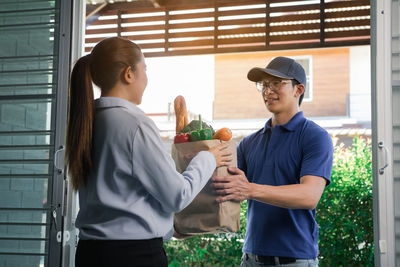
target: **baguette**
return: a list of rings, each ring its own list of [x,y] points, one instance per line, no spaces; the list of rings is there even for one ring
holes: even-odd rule
[[[187,112],[186,103],[184,97],[180,95],[179,95],[175,98],[174,103],[174,107],[176,118],[176,133],[180,133],[187,124],[188,126],[188,116]]]

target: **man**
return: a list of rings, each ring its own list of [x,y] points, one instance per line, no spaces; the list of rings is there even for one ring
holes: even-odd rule
[[[240,201],[248,199],[247,228],[241,266],[271,266],[275,265],[302,266],[318,266],[318,228],[315,218],[315,209],[325,188],[330,182],[333,154],[333,147],[331,138],[326,131],[313,122],[305,118],[299,108],[303,98],[306,84],[306,77],[305,72],[301,65],[292,59],[284,57],[277,57],[270,62],[266,68],[254,68],[250,70],[247,77],[251,81],[256,82],[257,89],[261,92],[266,106],[272,115],[263,128],[242,140],[237,148],[238,160],[238,168],[230,168],[229,171],[232,175],[224,177],[216,177],[213,184],[219,196],[216,201],[236,200]]]

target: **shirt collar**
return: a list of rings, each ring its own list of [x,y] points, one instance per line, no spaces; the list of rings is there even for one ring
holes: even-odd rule
[[[101,97],[95,100],[95,104],[96,108],[100,109],[103,108],[122,107],[137,113],[145,114],[141,109],[131,102],[125,99],[117,97]]]
[[[300,111],[294,115],[289,122],[283,125],[277,125],[287,130],[288,131],[295,131],[300,122],[304,120],[304,118],[303,111]],[[271,125],[272,119],[269,119],[266,123],[262,132],[262,133],[266,133],[267,131],[272,129]]]

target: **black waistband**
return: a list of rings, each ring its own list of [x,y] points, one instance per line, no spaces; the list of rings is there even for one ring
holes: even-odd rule
[[[137,240],[91,240],[87,240],[79,239],[80,244],[100,244],[98,245],[104,244],[102,245],[111,244],[118,244],[129,245],[142,246],[140,245],[162,246],[163,244],[163,240],[160,236],[160,238],[147,239]]]
[[[278,264],[285,264],[292,263],[296,262],[296,258],[286,257],[265,256],[261,255],[254,255],[246,253],[246,257],[248,257],[260,263],[270,265],[274,265],[276,264],[275,259],[276,257],[278,260]]]

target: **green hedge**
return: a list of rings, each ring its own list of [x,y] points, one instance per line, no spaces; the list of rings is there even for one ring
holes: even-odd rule
[[[372,186],[372,159],[370,142],[361,138],[355,138],[351,147],[345,148],[341,145],[335,147],[331,185],[325,190],[317,208],[317,221],[320,227],[319,241],[320,255],[320,266],[373,266],[374,258],[373,231],[373,212],[372,207],[373,203]]]
[[[320,229],[319,237],[320,257],[320,266],[373,266],[373,240],[372,185],[371,153],[370,144],[365,139],[355,138],[352,146],[345,148],[341,145],[335,146],[334,160],[331,185],[326,189],[317,208],[317,219]],[[241,229],[238,233],[230,234],[222,234],[198,236],[184,240],[173,240],[164,244],[170,266],[239,266],[241,257],[246,224],[246,202],[242,202]]]

